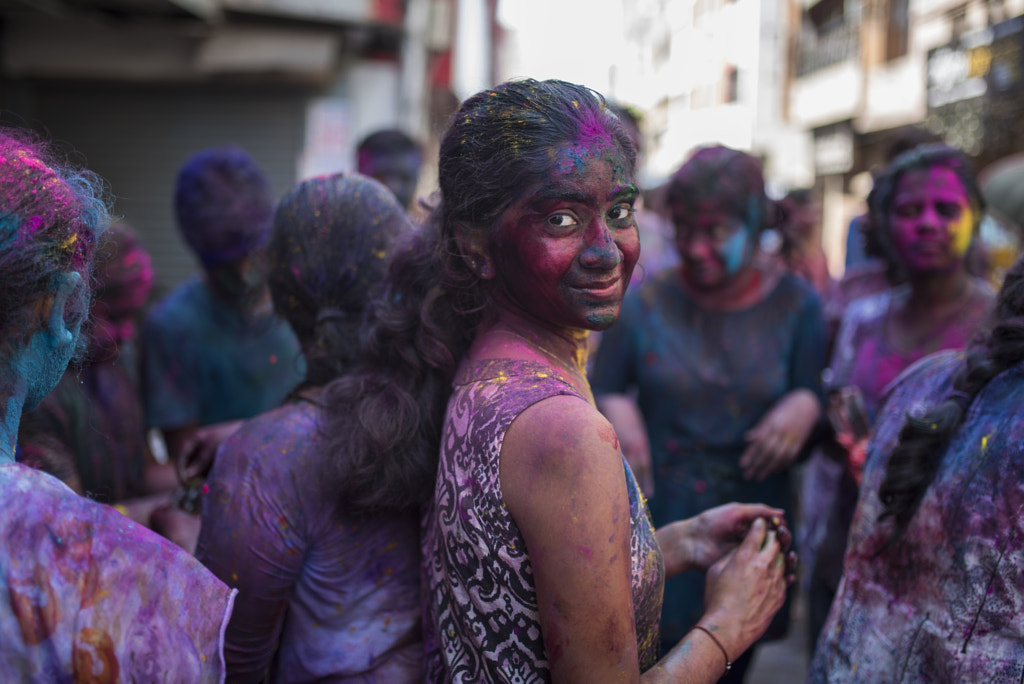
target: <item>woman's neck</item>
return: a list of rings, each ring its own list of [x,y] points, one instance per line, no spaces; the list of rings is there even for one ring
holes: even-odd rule
[[[591,396],[586,376],[589,335],[587,330],[548,327],[514,312],[503,311],[496,320],[481,327],[470,351],[471,358],[483,359],[490,358],[515,358],[536,360],[562,371],[584,396]]]
[[[909,289],[908,306],[918,310],[924,309],[929,310],[941,309],[948,305],[957,303],[966,296],[970,289],[970,276],[961,268],[952,273],[920,275],[909,279]]]
[[[23,383],[3,383],[8,387],[13,387],[13,390],[6,393],[3,399],[3,416],[0,422],[0,465],[14,462],[18,431],[22,414],[27,389]]]
[[[953,278],[913,279],[906,285],[898,288],[885,322],[884,336],[889,346],[904,353],[915,352],[929,353],[937,349],[936,345],[942,341],[950,330],[963,325],[962,319],[965,308],[972,305],[972,298],[976,291],[970,276],[962,272]]]
[[[746,309],[759,303],[774,289],[782,275],[781,268],[769,264],[763,255],[757,255],[751,263],[745,266],[732,278],[720,287],[710,290],[704,290],[691,286],[686,280],[685,274],[681,274],[684,291],[702,308],[719,311],[733,311]]]

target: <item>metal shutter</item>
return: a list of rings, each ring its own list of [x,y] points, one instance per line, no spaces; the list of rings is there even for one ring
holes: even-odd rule
[[[225,85],[147,85],[60,83],[36,82],[32,90],[33,111],[24,113],[27,122],[45,131],[52,139],[67,143],[84,155],[90,168],[108,180],[115,197],[115,211],[138,231],[140,238],[153,257],[159,296],[196,272],[199,266],[180,237],[173,220],[172,195],[177,170],[192,153],[217,144],[236,143],[248,151],[265,170],[279,199],[296,181],[297,163],[303,143],[306,104],[310,95],[306,89]]]

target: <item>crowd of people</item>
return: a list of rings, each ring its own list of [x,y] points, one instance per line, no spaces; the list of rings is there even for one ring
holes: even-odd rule
[[[857,230],[872,261],[833,280],[821,245],[819,203],[812,188],[770,199],[757,157],[716,144],[695,150],[647,204],[637,180],[640,134],[632,114],[582,85],[527,79],[502,84],[465,100],[439,139],[437,191],[415,197],[423,148],[399,130],[378,131],[358,145],[357,171],[302,180],[280,200],[249,153],[231,145],[199,151],[182,166],[171,196],[178,225],[202,270],[151,307],[154,267],[134,229],[112,219],[110,187],[27,131],[0,129],[0,387],[4,394],[0,484],[8,513],[0,517],[0,674],[3,681],[743,682],[759,645],[786,635],[795,592],[807,592],[814,682],[1013,680],[1024,678],[1021,553],[1024,537],[1016,398],[1024,353],[1024,259],[1008,271],[997,294],[979,271],[979,230],[986,204],[968,156],[937,141],[909,145],[879,171]],[[638,270],[643,235],[658,235],[656,249]]]

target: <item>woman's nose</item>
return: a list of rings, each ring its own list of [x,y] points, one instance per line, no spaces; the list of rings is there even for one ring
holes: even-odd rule
[[[622,260],[622,253],[612,235],[611,231],[605,222],[597,219],[588,234],[587,244],[581,256],[581,264],[588,268],[610,268],[618,265]]]

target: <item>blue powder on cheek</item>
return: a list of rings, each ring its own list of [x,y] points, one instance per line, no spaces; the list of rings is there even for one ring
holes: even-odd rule
[[[728,275],[735,275],[745,264],[747,253],[748,237],[753,237],[760,222],[760,207],[759,200],[756,195],[752,195],[748,198],[747,211],[747,219],[742,229],[735,234],[723,245],[722,252]]]
[[[747,236],[749,228],[745,227],[737,232],[722,246],[722,253],[728,275],[734,275],[742,268],[745,262],[748,241]]]

